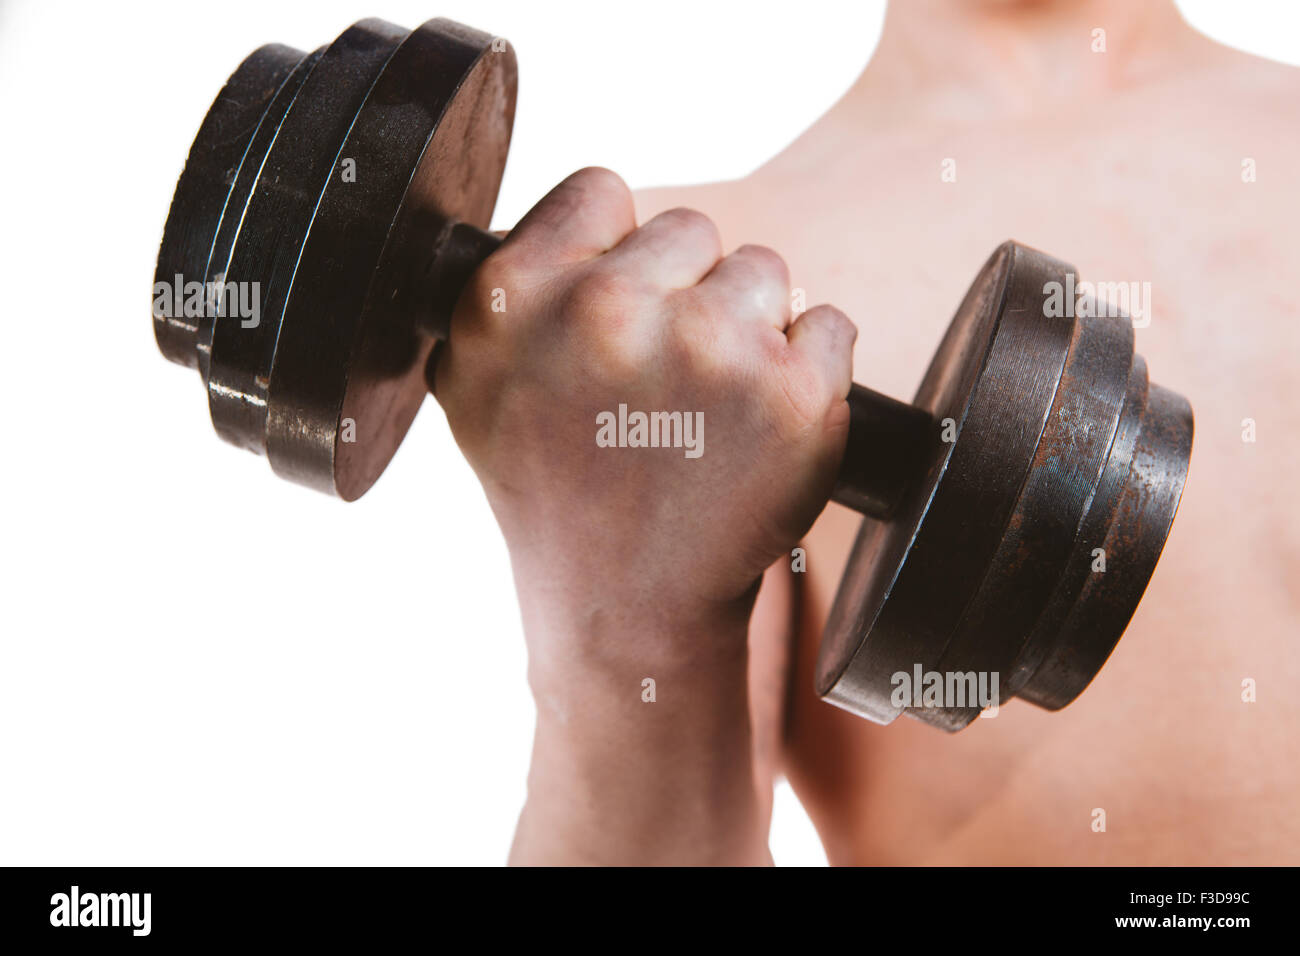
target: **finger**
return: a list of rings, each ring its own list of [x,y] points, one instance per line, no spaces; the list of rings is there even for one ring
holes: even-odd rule
[[[625,237],[606,257],[611,267],[634,271],[662,289],[680,289],[692,287],[711,271],[722,256],[721,239],[716,225],[704,214],[685,208],[673,208],[657,215]]]
[[[852,384],[853,358],[853,347],[858,334],[856,326],[840,310],[828,305],[819,305],[801,314],[791,325],[786,334],[790,348],[802,353],[825,387],[827,395],[836,400],[847,398]]]
[[[723,259],[713,269],[695,288],[695,292],[720,312],[745,321],[762,322],[783,331],[790,322],[789,273],[784,260],[775,252],[763,246],[745,245]]]
[[[527,213],[507,236],[502,248],[528,248],[529,254],[543,260],[564,263],[581,262],[603,254],[614,247],[635,228],[635,215],[631,192],[621,178],[610,170],[598,167],[588,167],[572,174],[554,188]]]

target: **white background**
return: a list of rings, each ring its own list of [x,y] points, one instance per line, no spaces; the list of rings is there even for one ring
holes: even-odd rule
[[[783,147],[848,88],[879,38],[883,3],[538,2],[531,0],[411,2],[24,3],[0,5],[0,278],[4,307],[0,386],[0,864],[497,863],[504,860],[524,790],[533,715],[505,549],[480,491],[430,399],[384,478],[363,501],[349,506],[275,479],[265,461],[221,443],[212,431],[198,374],[163,361],[154,346],[148,303],[158,242],[177,174],[204,112],[229,73],[252,48],[273,40],[312,50],[364,15],[412,26],[440,14],[512,40],[521,64],[520,113],[495,225],[507,228],[552,184],[582,164],[610,165],[635,187],[741,177]],[[1293,3],[1179,3],[1193,26],[1248,51],[1300,64],[1300,21]],[[778,864],[825,862],[814,832],[788,788],[780,789],[771,843]]]

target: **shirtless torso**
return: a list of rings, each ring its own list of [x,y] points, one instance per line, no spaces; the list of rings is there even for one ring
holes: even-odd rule
[[[781,155],[741,181],[643,193],[638,198],[640,218],[682,204],[713,216],[728,246],[757,241],[781,251],[809,302],[833,301],[858,323],[856,380],[909,399],[962,293],[997,242],[1012,237],[1074,263],[1083,279],[1151,282],[1152,323],[1135,334],[1155,380],[1188,396],[1196,412],[1195,449],[1179,516],[1155,577],[1124,639],[1093,685],[1070,707],[1055,715],[1018,701],[953,737],[906,719],[881,728],[822,703],[812,694],[812,660],[859,519],[832,504],[809,533],[807,573],[768,572],[752,629],[757,747],[788,776],[821,834],[831,863],[1300,863],[1300,654],[1300,512],[1294,497],[1297,467],[1295,378],[1300,356],[1300,132],[1300,71],[1220,47],[1190,30],[1171,7],[1104,3],[955,12],[938,0],[890,12],[876,58],[847,96]],[[1091,51],[1093,26],[1108,29],[1106,53]],[[1242,681],[1257,684],[1257,702],[1242,702]],[[1106,810],[1106,832],[1093,831],[1094,808]],[[1243,441],[1243,419],[1255,420],[1256,442]]]

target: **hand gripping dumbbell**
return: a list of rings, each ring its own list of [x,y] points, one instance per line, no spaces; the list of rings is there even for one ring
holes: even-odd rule
[[[166,358],[199,368],[219,435],[267,456],[277,474],[353,501],[367,491],[390,460],[425,397],[425,364],[472,272],[500,243],[486,229],[504,169],[515,105],[516,61],[505,42],[444,19],[408,32],[380,20],[364,20],[312,54],[270,44],[252,53],[229,78],[200,127],[175,191],[158,258],[153,311],[157,343]],[[1190,455],[1193,417],[1184,398],[1150,383],[1126,317],[1049,318],[1043,302],[1050,282],[1065,284],[1071,266],[1009,241],[996,250],[965,296],[910,405],[854,384],[848,444],[834,498],[865,516],[827,625],[817,667],[817,693],[841,707],[884,724],[904,712],[951,731],[966,726],[989,700],[962,697],[977,675],[996,675],[995,704],[1016,695],[1053,710],[1071,702],[1095,676],[1126,627],[1154,569],[1176,511]],[[900,678],[947,674],[947,696],[899,695]]]

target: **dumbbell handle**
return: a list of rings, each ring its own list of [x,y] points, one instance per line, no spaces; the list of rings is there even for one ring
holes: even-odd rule
[[[863,514],[882,520],[889,518],[908,487],[913,486],[925,465],[926,451],[935,438],[934,421],[928,412],[854,383],[848,397],[851,419],[848,439],[832,499]],[[440,236],[428,276],[430,308],[422,313],[421,329],[438,340],[446,339],[452,310],[474,271],[501,243],[501,238],[464,222],[449,223]]]

